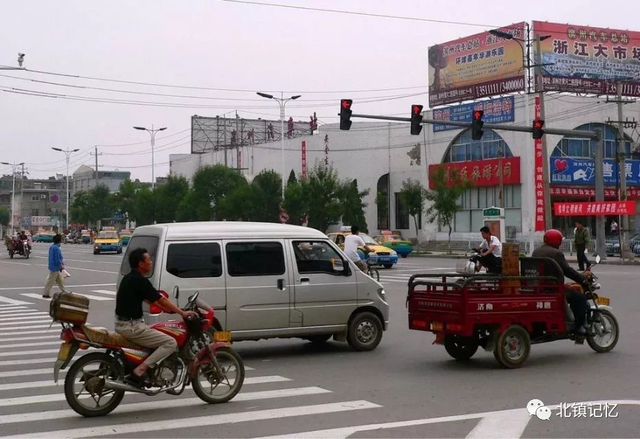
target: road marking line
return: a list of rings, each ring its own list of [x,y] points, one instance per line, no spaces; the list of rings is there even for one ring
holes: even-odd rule
[[[17,360],[12,360],[0,361],[0,367],[12,366],[27,365],[40,365],[45,364],[50,361],[52,369],[55,362],[55,357],[50,357],[48,358],[29,359]],[[50,353],[58,352],[58,349],[50,351]]]
[[[116,296],[117,293],[115,291],[107,290],[91,290],[91,292],[103,294],[114,296]]]
[[[85,260],[69,259],[65,258],[65,262],[69,261],[74,262],[86,263],[95,264],[96,261],[92,260]],[[100,261],[99,260],[99,264],[106,264],[121,265],[121,262]],[[33,256],[34,258],[43,259],[48,259],[48,256]],[[75,253],[78,254],[83,254],[81,253]]]
[[[48,335],[44,336],[30,337],[25,337],[11,338],[11,341],[29,341],[33,340],[52,339],[60,339],[59,335]],[[0,345],[0,349],[7,348],[20,347],[24,347],[33,346],[38,344],[12,344],[8,345]],[[49,343],[51,342],[46,342]]]
[[[46,301],[50,301],[52,299],[48,298],[45,298],[40,295],[33,293],[23,293],[20,295],[27,297],[33,298]],[[80,294],[90,299],[92,299],[98,301],[106,301],[113,300],[115,299],[85,294]],[[66,288],[70,290],[68,286]]]
[[[116,272],[101,270],[89,269],[77,267],[71,267],[67,266],[66,268],[67,268],[71,270],[76,270],[94,272],[112,274],[118,274],[118,272]],[[18,265],[28,267],[40,266],[41,267],[47,267],[48,269],[48,265],[42,264],[36,264],[20,263],[14,262],[0,261],[1,264]]]
[[[27,376],[38,375],[43,375],[47,374],[48,375],[53,373],[53,367],[49,367],[47,368],[35,369],[21,370],[2,372],[0,372],[0,378],[7,378]],[[62,372],[66,373],[66,371],[60,371]]]
[[[64,285],[68,289],[77,288],[90,287],[113,286],[115,286],[115,283],[107,283],[103,284],[91,284],[69,285]],[[0,288],[0,291],[21,290],[35,290],[33,289],[42,290],[43,288],[42,284],[41,286],[27,287],[6,287]],[[10,305],[0,305],[1,307]]]
[[[383,406],[362,400],[333,403],[251,411],[177,419],[108,425],[44,432],[14,436],[14,438],[79,438],[129,434],[147,432],[184,429],[236,423],[316,415],[379,408]]]
[[[15,331],[17,328],[0,328],[0,337],[5,336],[21,335],[34,334],[41,334],[46,331],[29,331],[7,332],[4,331]],[[45,329],[50,328],[50,325],[35,325],[31,326],[25,326],[21,329]]]
[[[37,339],[48,338],[58,339],[58,341],[51,341],[45,342],[45,341],[30,343],[24,343],[5,345],[0,345],[0,349],[12,349],[28,347],[45,346],[60,345],[61,343],[59,335],[54,336],[37,337]]]
[[[36,350],[24,351],[10,352],[6,352],[0,353],[0,358],[20,356],[23,355],[28,355],[45,354],[56,353],[59,351],[59,347],[55,349],[48,349]]]
[[[17,322],[31,321],[36,322],[41,322],[46,321],[47,323],[51,322],[50,318],[46,312],[43,312],[44,315],[26,315],[17,317],[13,316],[3,316],[0,320],[1,321],[0,325],[11,325]],[[25,322],[28,323],[33,323],[31,322]]]
[[[9,298],[2,296],[0,296],[0,301],[12,306],[19,305],[32,305],[33,303]]]
[[[317,387],[303,387],[299,388],[282,389],[242,393],[236,396],[232,401],[249,401],[267,399],[275,399],[285,397],[293,397],[329,393],[333,392]],[[40,395],[14,398],[0,399],[0,407],[16,406],[34,404],[66,401],[65,394],[51,394],[49,395]],[[132,409],[126,410],[125,406],[137,406],[137,410],[154,410],[166,408],[167,399],[162,401],[127,404],[120,407],[126,411],[133,411]],[[174,408],[182,407],[186,405],[203,405],[203,401],[198,398],[188,398],[174,401]],[[43,413],[29,413],[33,419],[30,421],[36,421],[42,419],[38,416]],[[66,417],[77,417],[76,413],[72,414],[68,410],[65,410]],[[92,398],[90,395],[86,395],[84,399]]]
[[[483,439],[489,437],[497,439],[503,439],[520,438],[524,432],[531,418],[526,408],[512,412],[505,412],[484,417],[480,421],[472,431],[467,435],[465,439]]]
[[[52,380],[45,380],[43,381],[21,382],[16,383],[0,384],[0,391],[9,391],[27,389],[54,387],[61,385],[56,383]],[[291,379],[281,376],[275,375],[273,376],[249,377],[245,378],[244,384],[263,384],[285,382],[292,381]],[[61,373],[66,373],[66,370],[61,370]],[[169,400],[162,400],[166,403]],[[64,413],[69,413],[67,409]],[[4,419],[1,415],[0,419]],[[4,422],[0,422],[1,425]]]
[[[14,308],[8,308],[0,309],[0,315],[5,316],[17,315],[21,315],[33,313],[38,312],[36,309],[33,309],[22,306]]]
[[[5,323],[0,323],[0,331],[11,330],[15,330],[22,325],[32,325],[40,323],[45,323],[50,324],[51,320],[44,319],[45,316],[41,316],[44,318],[37,318],[37,316],[26,320],[13,321]],[[27,328],[27,326],[24,327]]]

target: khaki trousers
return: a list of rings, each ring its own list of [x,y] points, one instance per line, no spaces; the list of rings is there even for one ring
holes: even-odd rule
[[[44,291],[43,296],[49,296],[52,288],[56,283],[62,292],[66,292],[65,285],[64,287],[63,277],[60,271],[50,271],[45,283]]]
[[[131,342],[146,348],[155,349],[144,361],[149,367],[153,367],[160,362],[172,354],[177,348],[177,343],[175,339],[168,335],[148,327],[143,320],[127,321],[122,321],[116,320],[115,325],[115,331]]]
[[[359,261],[354,261],[354,262],[363,273],[367,273],[368,269],[368,265],[365,261],[361,260],[357,260]]]

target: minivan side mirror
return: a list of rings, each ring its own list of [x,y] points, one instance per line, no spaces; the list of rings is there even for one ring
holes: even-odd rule
[[[335,272],[344,273],[346,272],[346,267],[342,259],[338,258],[333,258],[331,259],[332,267]]]

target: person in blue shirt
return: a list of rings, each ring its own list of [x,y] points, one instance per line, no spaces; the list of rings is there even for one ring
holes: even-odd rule
[[[64,262],[60,246],[63,237],[60,234],[56,234],[53,239],[53,243],[50,248],[48,262],[49,274],[46,281],[44,289],[43,298],[50,298],[50,291],[54,284],[57,284],[62,292],[67,292],[64,285],[62,273],[61,273],[64,268]]]

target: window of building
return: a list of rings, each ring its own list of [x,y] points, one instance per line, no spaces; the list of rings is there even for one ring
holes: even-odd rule
[[[576,157],[593,159],[595,156],[595,150],[597,142],[595,140],[575,138],[570,136],[565,136],[556,146],[552,152],[552,156],[559,156]],[[576,130],[589,131],[600,130],[604,135],[603,141],[604,151],[604,159],[615,159],[617,143],[617,129],[607,125],[599,123],[589,123],[577,127]],[[627,156],[631,154],[631,139],[625,133],[624,151]],[[640,154],[633,154],[632,159],[640,159]]]
[[[301,274],[321,273],[332,274],[343,273],[343,271],[338,271],[334,270],[332,261],[343,262],[341,257],[326,241],[295,241],[292,243],[298,271]],[[338,266],[342,266],[340,263]]]
[[[31,216],[39,216],[39,210],[37,209],[32,209],[31,212]]]
[[[220,277],[222,274],[222,262],[220,245],[217,243],[186,243],[184,244],[170,244],[168,248],[167,255],[166,269],[168,273],[180,278],[199,278]]]
[[[400,230],[404,230],[409,229],[409,216],[408,212],[406,208],[402,202],[400,197],[400,193],[395,193],[395,219],[396,229]]]
[[[226,251],[229,275],[234,277],[249,276],[257,276],[280,275],[285,274],[285,265],[283,248],[281,244],[277,242],[245,242],[241,243],[228,243],[226,246]]]
[[[456,213],[453,229],[454,232],[474,232],[479,230],[483,226],[484,220],[482,209],[499,205],[499,187],[481,187],[468,189],[461,197],[459,202],[463,209]],[[505,211],[505,226],[511,226],[515,227],[517,232],[521,232],[522,228],[521,207],[521,185],[509,185],[504,187],[503,200],[503,204]],[[449,231],[447,230],[441,229],[441,231]]]
[[[32,195],[31,198],[32,201],[39,201],[39,196],[37,195]]]
[[[511,150],[498,133],[489,129],[485,129],[481,140],[475,140],[471,139],[471,132],[467,130],[461,133],[454,141],[445,154],[443,158],[444,163],[482,160],[487,159],[497,158],[501,156],[501,151],[505,151],[503,157],[513,157]]]

